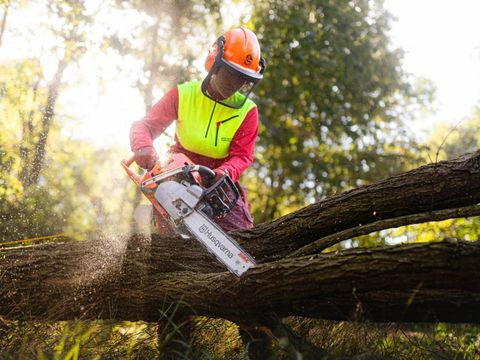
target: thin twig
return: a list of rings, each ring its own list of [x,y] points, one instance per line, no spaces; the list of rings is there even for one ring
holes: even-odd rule
[[[437,150],[435,158],[435,163],[439,162],[438,161],[438,158],[440,151],[448,138],[451,134],[452,132],[456,130],[459,125],[464,121],[466,120],[466,116],[463,118],[452,128],[450,130],[446,135],[442,141],[440,145]]]

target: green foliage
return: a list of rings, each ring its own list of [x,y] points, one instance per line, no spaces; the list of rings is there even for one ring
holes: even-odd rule
[[[75,191],[76,178],[70,178],[68,172],[76,167],[68,167],[79,158],[62,162],[60,158],[51,158],[50,153],[62,141],[71,146],[73,142],[63,138],[59,130],[60,124],[51,120],[55,115],[55,103],[60,87],[62,75],[66,64],[76,61],[87,50],[86,30],[93,19],[86,14],[83,1],[38,2],[50,11],[50,22],[45,24],[51,31],[55,39],[53,47],[59,57],[56,75],[48,84],[44,77],[44,69],[39,60],[26,58],[0,65],[0,116],[2,120],[0,127],[1,138],[0,147],[0,187],[1,209],[0,235],[2,240],[16,240],[61,232],[72,226],[83,231],[86,224],[88,217],[77,213],[76,219],[72,221],[73,216],[82,209]],[[55,165],[45,169],[38,175],[45,162]],[[62,151],[69,146],[62,146]],[[66,169],[59,169],[60,165]],[[82,155],[80,151],[77,156]]]
[[[401,51],[391,49],[386,33],[389,26],[389,15],[382,9],[380,1],[335,2],[331,0],[266,1],[255,2],[255,15],[251,22],[258,34],[269,67],[256,95],[262,121],[255,167],[247,179],[257,220],[265,220],[290,212],[311,201],[407,169],[415,164],[415,145],[399,119],[408,115],[407,106],[428,103],[431,92],[426,82],[410,85],[401,70]],[[58,233],[81,234],[100,230],[128,231],[135,189],[118,164],[126,149],[98,149],[89,142],[70,138],[64,130],[73,120],[58,111],[49,134],[44,168],[36,186],[25,188],[25,183],[42,127],[41,121],[49,90],[42,65],[37,59],[28,58],[0,65],[0,240],[8,241]],[[142,60],[145,65],[141,74],[136,74],[136,84],[149,106],[155,89],[166,90],[178,82],[200,76],[193,61],[208,48],[212,41],[223,30],[219,13],[222,2],[217,0],[164,2],[138,0],[129,2],[117,1],[111,10],[139,16],[138,28],[125,36],[114,30],[106,35],[111,41],[100,49],[107,54],[114,48],[122,54]],[[5,321],[0,317],[0,358],[76,359],[81,358],[154,358],[164,344],[158,342],[157,324],[97,321],[42,323]],[[372,358],[428,358],[432,354],[457,358],[479,355],[480,348],[479,328],[444,325],[400,329],[393,325],[379,326],[324,322],[298,323],[292,322],[297,330],[336,356],[351,356],[366,352]],[[55,60],[73,63],[94,47],[92,42],[94,17],[82,1],[40,2],[50,8],[49,26],[55,36]],[[194,358],[242,359],[247,357],[234,324],[221,320],[196,318],[195,344],[184,338],[185,355]],[[478,241],[478,220],[468,219],[398,229],[354,239],[353,246],[369,245],[395,238],[410,241],[439,239],[439,234]],[[479,147],[479,112],[465,128],[461,127],[443,144],[439,159]],[[170,329],[176,332],[180,329],[165,312]]]
[[[13,177],[21,182],[25,165],[31,161],[30,156],[39,136],[39,127],[41,120],[41,103],[46,102],[46,92],[41,65],[37,60],[28,58],[7,64],[0,64],[0,116],[3,120],[0,124],[0,150],[9,160],[10,166],[1,173],[2,178]],[[17,158],[12,154],[18,154]]]
[[[39,86],[42,77],[40,65],[36,60],[26,59],[6,65],[0,65],[0,91],[2,95],[0,99],[0,116],[3,120],[0,124],[0,210],[1,217],[0,232],[3,239],[12,239],[5,233],[11,233],[13,237],[23,236],[25,227],[19,224],[23,212],[35,224],[43,220],[47,220],[45,224],[47,228],[51,225],[46,216],[31,216],[35,213],[36,199],[43,199],[42,191],[33,193],[30,199],[22,201],[24,191],[22,181],[22,173],[25,165],[28,161],[28,156],[38,136],[35,129],[40,119],[37,99],[44,98],[44,92]]]
[[[50,30],[54,33],[58,44],[56,50],[60,55],[61,60],[68,64],[78,61],[92,46],[90,30],[94,19],[94,12],[88,9],[86,1],[82,0],[62,0],[60,1],[48,1],[45,4],[49,11],[50,20],[49,23]]]
[[[390,244],[439,241],[450,238],[474,241],[480,240],[480,217],[471,217],[469,218],[449,219],[441,221],[404,226],[398,228],[385,230],[356,238],[331,247],[328,251],[334,251],[346,246],[358,247]],[[476,151],[480,146],[480,108],[475,108],[471,116],[455,125],[440,123],[431,133],[425,145],[428,151],[424,157],[424,162],[435,162],[454,158],[466,153]]]
[[[117,232],[127,231],[129,223],[128,214],[131,209],[128,199],[128,190],[133,190],[128,178],[122,175],[118,160],[122,152],[114,149],[106,150],[96,150],[87,143],[62,139],[58,139],[55,145],[51,145],[46,167],[41,178],[41,185],[30,189],[25,192],[18,192],[13,200],[2,202],[1,208],[0,237],[6,241],[67,232],[72,237],[87,238],[86,233],[92,231],[108,231],[114,228]]]
[[[1,6],[6,8],[9,4],[10,0],[0,0],[0,6]]]
[[[470,116],[454,125],[446,123],[440,123],[431,133],[426,143],[429,149],[429,159],[436,161],[457,157],[465,153],[475,151],[480,148],[480,107],[476,107]]]
[[[478,229],[479,229],[480,223],[478,218],[473,217],[466,219],[462,218],[458,219],[450,219],[438,222],[432,222],[415,225],[411,225],[395,229],[385,230],[382,235],[388,239],[393,239],[396,243],[400,240],[403,242],[424,242],[441,241],[447,238],[451,238],[474,241],[480,240]]]
[[[73,235],[92,230],[100,225],[105,230],[124,216],[131,207],[127,205],[119,208],[124,198],[130,195],[124,191],[133,189],[128,182],[129,180],[121,171],[119,161],[125,153],[123,149],[98,150],[88,142],[67,138],[60,130],[62,122],[69,119],[57,119],[57,123],[50,130],[46,163],[39,180],[38,186],[24,187],[40,132],[42,108],[47,92],[40,65],[36,60],[27,59],[0,65],[0,90],[2,94],[0,98],[0,152],[0,240],[9,241],[67,232]],[[126,228],[116,225],[119,231]],[[104,179],[98,174],[106,174]]]
[[[405,170],[414,164],[416,157],[413,153],[415,147],[399,118],[406,116],[405,106],[421,103],[424,99],[417,94],[402,73],[400,60],[402,55],[400,50],[392,50],[386,33],[389,28],[389,15],[382,8],[380,1],[366,1],[344,2],[303,0],[294,2],[286,1],[256,1],[253,22],[268,64],[266,74],[256,95],[262,123],[260,130],[254,176],[248,181],[254,197],[256,219],[264,220],[273,218],[327,195],[350,188]]]

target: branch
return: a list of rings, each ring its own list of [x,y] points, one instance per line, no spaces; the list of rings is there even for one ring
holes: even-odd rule
[[[390,219],[377,221],[370,224],[359,226],[355,228],[345,230],[338,233],[327,236],[301,248],[288,255],[287,258],[291,258],[319,253],[328,248],[342,241],[385,229],[389,229],[412,224],[417,224],[432,221],[438,221],[455,218],[463,218],[480,215],[480,204],[462,208],[432,211],[426,213],[411,215]]]
[[[467,154],[455,159],[426,165],[402,174],[395,176],[333,196],[268,223],[261,224],[250,230],[234,233],[234,237],[260,261],[269,261],[282,258],[299,249],[319,239],[349,229],[383,220],[440,210],[453,209],[480,204],[480,150],[472,154]],[[427,216],[423,221],[430,221]]]

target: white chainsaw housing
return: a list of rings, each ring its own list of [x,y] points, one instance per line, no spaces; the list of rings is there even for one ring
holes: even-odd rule
[[[186,185],[173,181],[164,181],[158,185],[155,194],[155,198],[165,210],[173,221],[179,226],[185,227],[191,235],[201,243],[221,262],[235,275],[240,276],[247,270],[255,265],[254,259],[246,252],[201,210],[206,206],[201,201],[204,190],[198,185]]]

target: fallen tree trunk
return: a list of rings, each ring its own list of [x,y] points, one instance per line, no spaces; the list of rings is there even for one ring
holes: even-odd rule
[[[1,291],[0,315],[8,318],[53,320],[78,318],[91,319],[98,318],[155,321],[161,317],[162,306],[181,300],[200,314],[233,320],[253,318],[261,314],[274,312],[281,316],[297,315],[337,320],[416,321],[480,322],[480,242],[445,241],[441,242],[352,250],[277,261],[260,265],[238,280],[230,273],[165,272],[166,265],[155,250],[153,256],[145,260],[140,271],[135,256],[138,248],[129,249],[124,255],[111,258],[104,268],[91,263],[92,268],[82,269],[79,265],[90,256],[101,261],[92,244],[64,244],[62,251],[48,247],[36,251],[36,256],[19,256],[22,249],[4,251],[5,257],[0,268],[0,285]],[[74,260],[79,255],[80,263]]]
[[[376,228],[379,221],[400,217],[408,223],[414,223],[417,218],[426,221],[437,218],[439,213],[455,215],[455,209],[469,207],[478,210],[474,205],[480,202],[480,151],[453,160],[427,165],[403,174],[329,198],[270,223],[261,225],[254,229],[231,234],[259,261],[259,265],[238,281],[193,240],[183,240],[179,238],[106,237],[91,241],[0,249],[0,315],[12,319],[40,319],[105,318],[156,321],[161,315],[162,306],[182,299],[200,314],[223,317],[233,320],[253,318],[272,310],[280,316],[297,315],[341,320],[361,318],[376,321],[427,321],[478,322],[480,318],[479,303],[479,289],[473,280],[478,278],[478,243],[438,243],[349,251],[345,253],[287,257],[318,239],[369,224]]]

